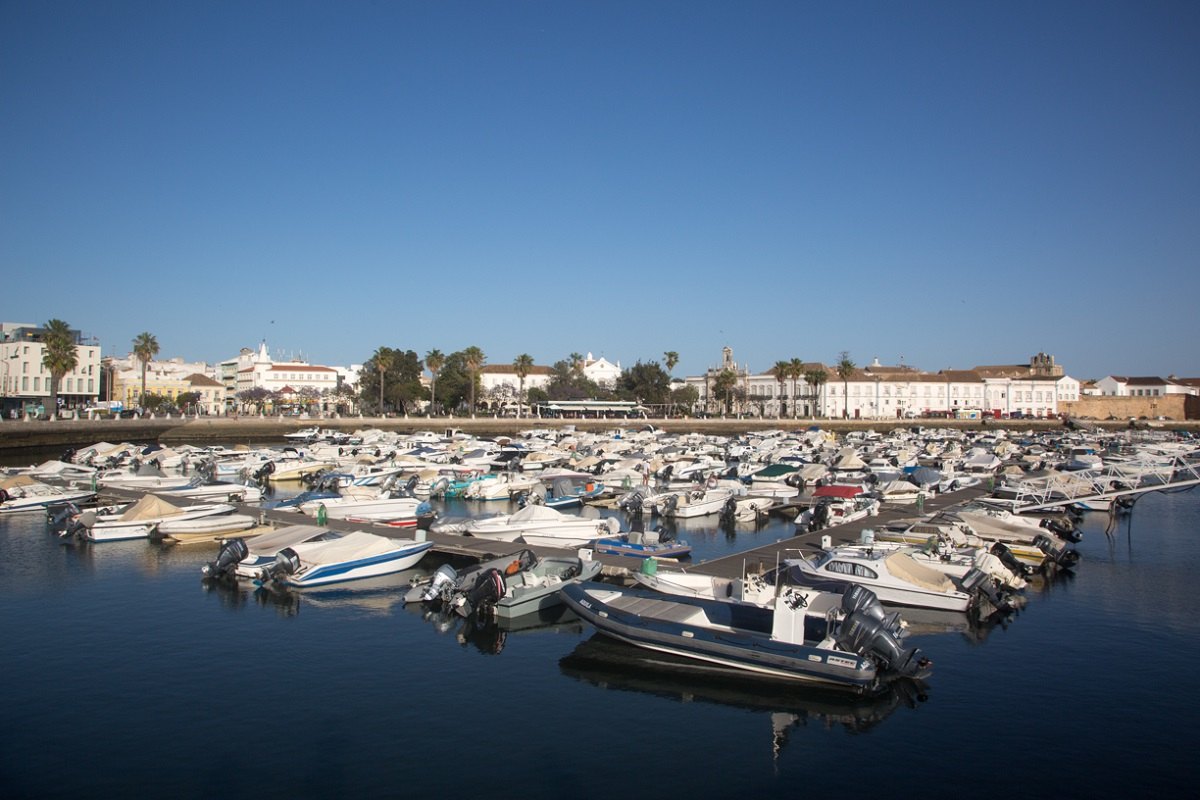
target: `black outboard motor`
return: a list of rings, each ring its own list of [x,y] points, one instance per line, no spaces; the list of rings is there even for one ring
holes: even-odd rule
[[[971,569],[961,580],[962,590],[967,593],[981,596],[987,599],[997,611],[1008,611],[1014,608],[1011,596],[1008,592],[998,587],[996,582],[990,575],[976,567]]]
[[[736,521],[737,505],[735,498],[731,496],[727,500],[723,506],[719,516],[720,525],[728,527],[734,525]]]
[[[274,461],[268,461],[256,471],[253,474],[254,479],[261,484],[265,483],[269,480],[269,476],[275,472],[276,467]]]
[[[620,507],[628,514],[635,517],[640,517],[643,512],[643,508],[644,494],[639,490],[632,490],[624,496],[620,502]]]
[[[917,648],[903,648],[897,638],[889,632],[884,623],[857,611],[842,622],[835,639],[839,647],[849,652],[873,656],[881,662],[884,668],[904,676],[916,676],[928,669],[931,663]]]
[[[1069,569],[1074,567],[1079,562],[1079,553],[1073,549],[1058,546],[1047,536],[1040,534],[1034,538],[1034,545],[1047,555],[1051,562],[1060,568]]]
[[[830,506],[829,501],[825,498],[822,499],[814,509],[809,525],[809,531],[815,531],[822,530],[828,526],[830,515]]]
[[[281,577],[293,575],[301,568],[301,562],[299,556],[293,548],[287,547],[276,554],[275,561],[264,570],[263,580],[275,580]]]
[[[237,563],[249,556],[249,549],[243,539],[234,537],[223,542],[215,561],[207,563],[201,568],[202,576],[209,579],[219,579],[232,577]]]
[[[415,489],[419,481],[419,476],[413,475],[408,479],[403,488],[403,496],[413,497]]]
[[[847,617],[851,616],[856,612],[879,621],[894,636],[898,638],[902,636],[903,627],[900,612],[886,613],[883,607],[874,592],[859,584],[849,584],[843,592],[841,606]]]
[[[485,571],[478,577],[472,589],[464,596],[457,598],[455,602],[455,610],[460,616],[467,617],[476,609],[481,609],[492,606],[506,593],[507,587],[503,574],[497,569],[493,568]]]
[[[1072,543],[1078,543],[1082,538],[1082,534],[1073,525],[1065,525],[1051,518],[1044,518],[1039,525],[1044,529],[1049,530],[1059,536],[1063,539]]]
[[[59,460],[66,463],[72,463],[77,451],[73,448],[69,448],[63,452]]]
[[[990,549],[991,554],[996,556],[1006,568],[1010,570],[1015,575],[1022,578],[1027,578],[1032,574],[1032,570],[1030,566],[1017,559],[1008,546],[1001,542],[995,542]]]
[[[660,510],[660,515],[666,517],[673,517],[677,508],[679,497],[677,494],[672,494],[665,499]]]
[[[62,531],[59,532],[59,536],[63,539],[78,535],[81,536],[87,528],[94,524],[97,518],[97,511],[90,510],[85,512],[69,517]]]

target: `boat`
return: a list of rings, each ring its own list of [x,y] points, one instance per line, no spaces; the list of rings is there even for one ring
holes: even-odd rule
[[[350,517],[356,517],[364,519],[376,518],[389,520],[405,518],[411,518],[414,526],[419,513],[430,509],[422,500],[409,496],[394,496],[386,492],[380,496],[371,498],[347,496],[331,497],[307,501],[299,505],[298,510],[305,515],[313,517],[319,516],[323,508],[326,519],[342,519]]]
[[[87,510],[68,519],[61,536],[79,535],[93,542],[148,538],[160,523],[167,521],[179,521],[228,514],[234,511],[234,506],[229,504],[202,504],[183,507],[178,507],[155,495],[148,494],[118,513],[105,513],[101,510]]]
[[[264,569],[274,563],[277,553],[284,549],[303,543],[323,540],[340,536],[339,532],[326,527],[311,525],[291,525],[258,535],[248,540],[244,537],[234,537],[225,539],[215,560],[204,565],[200,570],[205,579],[221,580],[244,579],[261,579],[264,575]]]
[[[572,557],[548,556],[537,558],[528,549],[466,572],[461,577],[449,564],[439,567],[428,584],[416,598],[424,602],[439,601],[443,608],[452,610],[464,617],[477,612],[503,619],[510,619],[536,613],[563,604],[558,590],[569,583],[594,579],[601,570],[601,562]]]
[[[795,522],[798,532],[807,531],[814,531],[845,524],[878,514],[879,510],[879,501],[868,493],[860,484],[831,484],[815,488],[809,509],[799,515]]]
[[[170,500],[176,499],[197,500],[202,499],[244,503],[261,501],[264,493],[260,487],[248,484],[221,481],[209,483],[202,483],[194,478],[189,485],[170,489],[156,489],[153,493]]]
[[[258,518],[244,514],[224,514],[221,515],[179,520],[166,520],[156,525],[155,534],[180,543],[190,543],[218,541],[229,534],[248,531],[258,525]]]
[[[544,492],[532,495],[539,498],[538,502],[550,508],[559,509],[577,507],[581,507],[585,501],[595,498],[605,493],[606,487],[589,474],[566,470],[553,469],[542,472],[539,476],[545,487]]]
[[[563,513],[544,506],[531,504],[512,514],[479,518],[460,525],[449,524],[433,527],[436,531],[454,533],[506,542],[514,542],[519,539],[528,544],[563,547],[576,547],[601,537],[614,535],[619,529],[619,522],[615,519],[585,518]]]
[[[588,546],[596,553],[606,555],[626,556],[635,558],[676,559],[689,556],[693,549],[687,541],[664,537],[659,530],[643,531],[644,532],[631,531],[612,536],[603,537],[595,540]]]
[[[522,494],[527,494],[542,489],[542,482],[536,477],[526,476],[505,472],[484,480],[475,481],[465,488],[461,496],[466,499],[486,501],[499,500],[510,500]]]
[[[96,491],[79,489],[67,489],[37,481],[26,475],[18,475],[0,480],[0,513],[15,513],[35,511],[41,511],[60,506],[89,501],[95,497]]]
[[[396,573],[413,567],[433,545],[433,541],[420,541],[409,539],[394,539],[360,531],[352,531],[336,537],[301,543],[282,549],[277,553],[273,564],[266,567],[261,583],[296,588],[344,583]]]
[[[643,505],[649,505],[654,513],[667,518],[692,518],[720,513],[730,499],[735,497],[732,489],[721,487],[701,488],[684,491],[673,491],[654,496],[643,500]]]
[[[890,620],[858,590],[848,590],[841,596],[789,586],[780,587],[769,608],[694,597],[668,596],[637,588],[627,588],[592,582],[580,582],[564,586],[559,592],[572,611],[606,635],[637,646],[780,679],[823,685],[859,693],[873,693],[889,676],[925,677],[932,664],[915,649],[903,647]]]
[[[798,558],[784,559],[779,568],[786,584],[829,591],[840,591],[851,585],[859,585],[871,590],[883,604],[928,608],[939,610],[965,612],[977,607],[986,597],[998,611],[1011,607],[1006,593],[995,589],[990,575],[976,568],[959,580],[919,562],[907,553],[892,551],[888,548],[866,549],[854,545],[828,548],[813,559]]]

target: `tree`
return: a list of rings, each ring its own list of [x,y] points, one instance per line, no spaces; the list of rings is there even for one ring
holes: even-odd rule
[[[581,370],[574,368],[569,361],[563,360],[557,362],[552,366],[550,379],[545,389],[548,400],[608,399],[612,393],[602,389],[584,375]]]
[[[617,381],[617,393],[622,399],[633,400],[652,405],[666,405],[670,396],[670,377],[657,362],[643,363],[638,361],[635,365],[623,371]]]
[[[737,385],[737,376],[731,369],[724,369],[714,377],[712,391],[713,395],[717,397],[724,395],[724,413],[730,413],[732,405],[733,392]]]
[[[677,351],[664,351],[664,363],[668,377],[672,373],[674,368],[679,362],[679,357]]]
[[[836,367],[837,374],[843,381],[844,386],[843,403],[843,418],[849,418],[849,412],[848,381],[857,366],[851,359],[848,351],[840,351],[839,358]]]
[[[430,415],[435,414],[436,402],[436,386],[439,373],[446,362],[446,357],[439,349],[434,349],[426,353],[424,361],[425,366],[430,372],[432,377],[431,382],[431,396]]]
[[[68,324],[60,319],[51,319],[44,326],[45,333],[43,340],[44,348],[42,362],[44,367],[50,372],[51,382],[50,415],[52,416],[57,412],[59,390],[62,377],[76,368],[78,364],[78,357],[76,344]]]
[[[816,408],[820,406],[820,401],[821,390],[828,378],[826,371],[820,367],[808,370],[805,374],[806,383],[813,388],[812,392],[814,413]]]
[[[142,332],[133,341],[133,354],[141,363],[141,393],[138,404],[143,406],[146,393],[146,373],[148,364],[159,352],[159,345],[154,335],[148,332]]]
[[[377,373],[379,377],[379,410],[381,417],[384,411],[384,400],[386,380],[386,372],[391,368],[392,362],[392,352],[390,348],[380,347],[372,357],[371,362],[374,369]]]
[[[679,406],[688,409],[693,409],[699,400],[699,390],[694,386],[690,385],[686,385],[672,391],[670,397],[672,406]]]
[[[799,358],[792,358],[789,362],[789,367],[788,374],[792,381],[792,416],[794,420],[798,415],[797,386],[797,380],[804,375],[804,362]]]
[[[577,352],[572,352],[568,358],[571,371],[582,378],[583,374],[584,357]]]
[[[180,410],[186,413],[190,407],[193,407],[200,402],[201,394],[199,391],[188,391],[177,394],[175,401]]]
[[[769,372],[775,378],[779,385],[780,389],[780,405],[777,417],[781,418],[786,410],[785,389],[787,380],[790,373],[790,361],[781,360],[776,362]]]
[[[473,415],[475,411],[475,404],[476,388],[478,381],[478,372],[486,362],[486,357],[482,350],[476,346],[467,347],[463,352],[463,358],[471,377],[470,392],[470,410]]]
[[[518,417],[521,417],[521,407],[524,402],[525,392],[525,380],[534,364],[533,359],[529,354],[521,354],[515,358],[513,363],[514,369],[519,381],[518,412]]]
[[[261,413],[264,405],[271,397],[272,393],[264,387],[254,387],[240,392],[235,395],[241,407],[245,409],[252,405],[254,406],[256,411]]]

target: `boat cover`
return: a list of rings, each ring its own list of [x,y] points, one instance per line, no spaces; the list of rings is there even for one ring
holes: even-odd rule
[[[17,475],[0,481],[0,489],[8,490],[23,486],[39,485],[39,482],[25,475]]]
[[[948,576],[939,571],[916,562],[912,557],[904,553],[894,553],[885,559],[889,572],[893,575],[908,581],[923,588],[939,592],[951,592],[955,590],[955,586]]]
[[[155,519],[182,514],[182,509],[153,494],[147,494],[124,512],[119,519],[123,521],[133,521]]]

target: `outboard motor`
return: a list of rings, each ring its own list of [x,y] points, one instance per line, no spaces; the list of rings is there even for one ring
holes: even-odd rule
[[[95,524],[97,517],[97,511],[91,510],[69,517],[64,529],[58,533],[61,538],[69,538],[73,536],[80,535],[88,528]]]
[[[737,503],[734,497],[730,496],[723,506],[719,516],[719,521],[722,526],[732,526],[736,521]]]
[[[660,511],[660,515],[666,517],[673,517],[677,508],[679,498],[677,494],[672,494],[663,501]]]
[[[419,481],[419,476],[415,475],[412,475],[405,484],[403,488],[403,496],[412,497],[414,496],[414,491]]]
[[[1014,607],[1009,593],[999,588],[993,578],[978,567],[973,567],[961,580],[962,590],[968,594],[981,595],[986,598],[997,611],[1009,611]]]
[[[503,574],[497,569],[493,568],[485,571],[477,579],[474,586],[467,594],[456,599],[455,604],[455,610],[460,616],[467,617],[475,610],[494,605],[506,593],[507,587]]]
[[[47,521],[49,529],[54,532],[58,532],[65,529],[72,517],[80,514],[79,508],[73,503],[69,503],[56,512],[48,515]],[[7,493],[0,489],[0,503],[7,499]]]
[[[626,494],[620,501],[619,505],[624,511],[632,516],[639,517],[643,514],[643,508],[644,494],[639,490],[633,490]]]
[[[879,660],[886,669],[905,676],[915,676],[927,669],[931,663],[917,648],[903,648],[897,638],[889,632],[883,622],[857,611],[841,623],[835,639],[839,647],[849,652],[873,656]]]
[[[274,562],[265,568],[263,580],[273,580],[283,577],[293,575],[301,568],[301,562],[299,556],[293,548],[288,547],[278,552]]]
[[[1040,527],[1044,529],[1049,530],[1067,541],[1074,543],[1078,543],[1082,538],[1082,534],[1073,526],[1063,524],[1051,518],[1045,518],[1040,522]]]
[[[1051,561],[1059,567],[1069,569],[1075,566],[1079,560],[1079,555],[1077,551],[1064,547],[1060,548],[1047,536],[1040,534],[1034,538],[1034,545],[1044,552]]]
[[[428,501],[422,501],[417,507],[415,511],[418,529],[428,531],[437,517],[437,513]]]
[[[828,526],[830,515],[830,507],[829,502],[823,498],[813,510],[811,519],[809,523],[809,531],[815,531],[822,530]]]
[[[67,463],[72,463],[77,451],[73,448],[69,448],[64,451],[60,457],[60,461]]]
[[[855,613],[859,613],[883,623],[886,630],[899,639],[903,634],[903,627],[900,612],[886,613],[883,607],[874,592],[859,584],[849,584],[843,592],[842,597],[841,607],[846,616],[850,617]]]
[[[420,596],[421,602],[431,602],[436,599],[440,598],[444,601],[457,580],[458,576],[457,571],[448,564],[443,564],[432,575],[430,582]]]
[[[212,579],[219,579],[233,576],[236,564],[248,557],[249,553],[248,547],[243,539],[234,537],[223,542],[215,561],[207,563],[201,569],[202,577]]]
[[[1023,578],[1029,577],[1032,573],[1030,566],[1020,561],[1012,552],[1008,546],[1001,542],[994,542],[990,550],[991,554],[997,557],[1003,565],[1017,576]]]
[[[269,480],[269,476],[275,472],[276,467],[274,461],[269,461],[252,474],[254,479],[260,483],[265,483]]]

